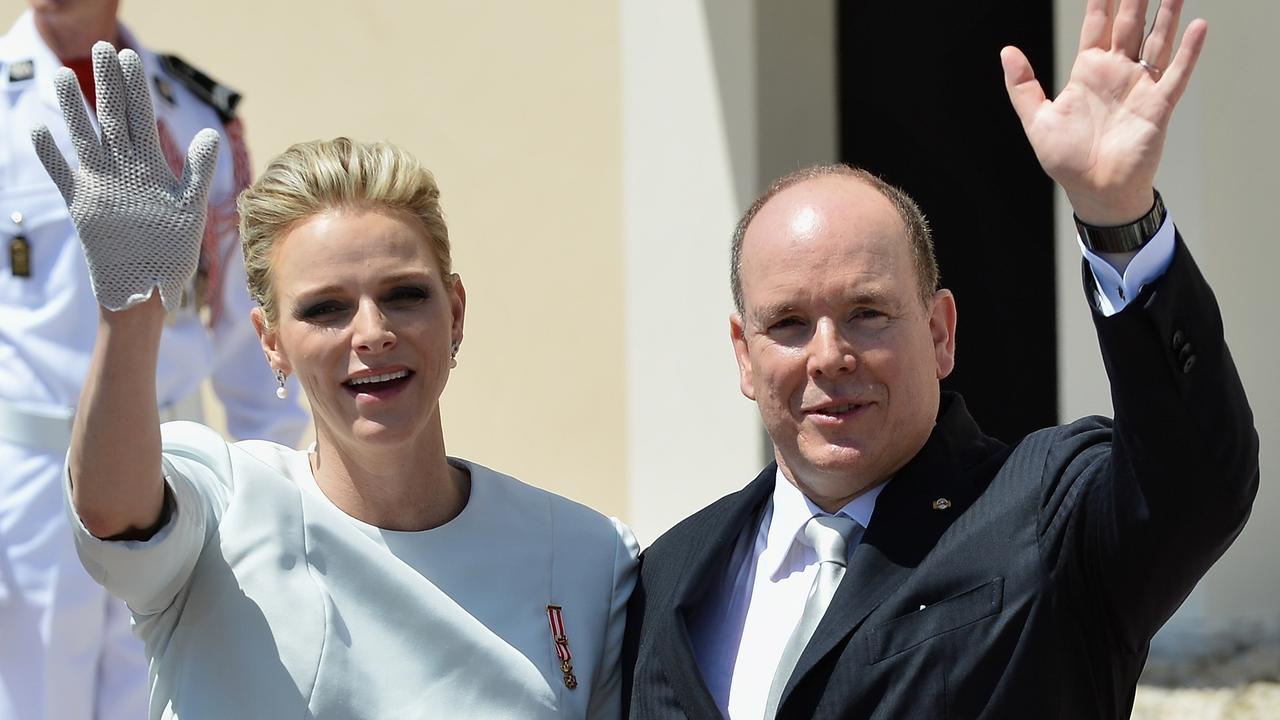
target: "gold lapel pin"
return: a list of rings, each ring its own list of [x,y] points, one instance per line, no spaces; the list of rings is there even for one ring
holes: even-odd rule
[[[932,506],[933,510],[947,510],[952,506],[952,502],[948,498],[942,497],[933,501]]]

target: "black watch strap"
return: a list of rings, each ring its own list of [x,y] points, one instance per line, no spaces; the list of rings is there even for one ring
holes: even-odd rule
[[[1167,212],[1159,191],[1154,191],[1154,202],[1152,208],[1142,217],[1135,221],[1124,225],[1111,227],[1095,226],[1084,223],[1077,217],[1073,216],[1081,240],[1086,247],[1095,252],[1106,253],[1119,253],[1137,251],[1151,240],[1164,222]]]

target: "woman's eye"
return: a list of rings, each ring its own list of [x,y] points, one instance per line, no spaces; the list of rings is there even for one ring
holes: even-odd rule
[[[313,321],[326,319],[340,313],[344,308],[342,304],[334,301],[322,301],[305,307],[298,313],[296,313],[297,318],[301,320],[309,320]]]

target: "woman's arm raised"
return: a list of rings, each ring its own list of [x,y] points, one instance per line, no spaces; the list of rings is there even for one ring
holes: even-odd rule
[[[92,359],[74,422],[68,463],[72,502],[86,529],[98,538],[138,537],[160,522],[164,501],[160,433],[155,383],[160,338],[163,330],[165,311],[157,296],[138,305],[118,312],[100,308],[100,321]]]
[[[102,307],[94,354],[73,427],[69,464],[73,503],[87,530],[100,538],[146,532],[160,520],[165,501],[155,387],[156,367],[165,310],[176,308],[198,262],[207,198],[217,157],[218,135],[205,129],[190,143],[182,179],[175,178],[163,157],[145,72],[136,53],[128,49],[119,54],[106,42],[92,48],[100,137],[90,122],[74,73],[63,68],[55,79],[57,94],[80,164],[73,172],[45,126],[32,131],[36,152],[64,198],[81,240],[95,295]]]

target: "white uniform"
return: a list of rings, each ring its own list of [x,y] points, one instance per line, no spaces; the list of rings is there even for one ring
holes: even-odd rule
[[[0,720],[110,720],[146,717],[146,677],[141,645],[129,632],[127,612],[86,575],[76,559],[63,507],[61,482],[71,414],[86,374],[96,330],[98,311],[80,246],[63,201],[34,152],[28,131],[37,124],[47,124],[69,162],[77,162],[55,96],[53,77],[61,63],[38,36],[30,10],[0,40]],[[298,440],[307,418],[295,401],[283,402],[274,396],[275,383],[247,318],[250,306],[236,229],[234,198],[249,177],[235,120],[224,124],[218,113],[171,74],[173,70],[124,31],[124,44],[138,52],[152,82],[157,118],[167,156],[181,158],[191,138],[205,126],[223,130],[224,138],[211,196],[200,283],[190,294],[201,299],[170,316],[161,345],[156,384],[164,418],[185,415],[206,376],[226,407],[229,431],[236,437],[268,438],[291,446]]]
[[[421,532],[384,531],[344,514],[316,485],[307,454],[256,440],[229,445],[204,425],[180,422],[163,425],[164,473],[173,503],[166,523],[148,541],[101,541],[73,518],[78,552],[91,574],[128,603],[152,661],[153,685],[150,713],[152,720],[219,720],[229,718],[329,718],[360,719],[469,718],[488,720],[617,720],[621,715],[620,655],[638,548],[628,528],[586,507],[462,459],[449,461],[470,473],[470,494],[461,514],[442,526]]]

